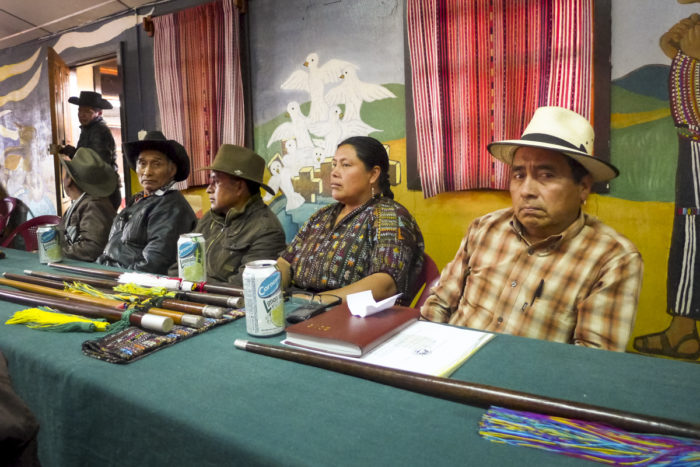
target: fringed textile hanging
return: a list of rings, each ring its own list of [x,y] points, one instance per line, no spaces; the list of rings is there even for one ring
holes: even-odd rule
[[[208,172],[196,170],[210,164],[220,145],[224,143],[243,145],[245,122],[243,99],[243,89],[240,66],[239,20],[238,11],[231,0],[219,0],[203,5],[154,18],[156,29],[154,41],[154,61],[156,85],[162,130],[166,137],[177,140],[186,148],[191,160],[191,171],[187,181],[178,184],[180,190],[192,185],[204,185],[208,183]]]
[[[407,25],[412,74],[419,167],[424,196],[429,197],[444,191],[471,189],[508,189],[509,167],[490,157],[485,146],[492,141],[519,137],[536,108],[545,105],[558,105],[572,109],[589,118],[591,113],[593,0],[554,0],[531,2],[516,0],[408,0],[407,5]]]

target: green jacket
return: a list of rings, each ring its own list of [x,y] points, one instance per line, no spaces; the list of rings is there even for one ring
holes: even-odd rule
[[[246,263],[257,260],[266,259],[276,260],[286,246],[284,231],[277,217],[266,205],[258,194],[249,199],[242,212],[234,209],[229,210],[225,216],[209,211],[200,219],[194,231],[203,234],[206,240],[207,282],[224,282],[239,286],[242,286],[242,274]]]

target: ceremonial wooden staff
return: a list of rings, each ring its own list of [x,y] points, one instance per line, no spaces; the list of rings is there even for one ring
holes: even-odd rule
[[[229,295],[210,293],[206,292],[182,291],[174,291],[176,299],[227,308],[243,308],[244,302],[243,296],[237,297]],[[116,279],[101,279],[84,276],[78,276],[38,271],[26,270],[23,273],[33,276],[66,282],[83,282],[94,287],[107,288],[112,289],[120,284]]]
[[[220,307],[196,303],[163,297],[160,302],[160,306],[166,309],[176,311],[209,317],[218,319],[222,317],[225,311],[224,309]],[[69,279],[51,279],[37,275],[22,275],[10,273],[2,273],[7,279],[20,281],[62,290],[64,287],[64,282],[72,282],[76,281],[97,287],[101,291],[111,294],[115,293],[110,286],[105,287],[101,285],[90,284],[86,281],[82,281],[81,278]],[[128,293],[141,299],[150,298],[143,295]],[[101,282],[108,282],[105,280],[98,280]],[[25,273],[30,273],[33,271],[25,271]]]
[[[108,307],[72,301],[60,298],[50,297],[42,294],[27,292],[0,289],[0,299],[24,305],[35,306],[46,306],[64,312],[91,318],[101,318],[111,322],[119,321],[122,317],[123,311],[116,310]],[[129,317],[129,322],[135,326],[148,330],[160,332],[169,332],[173,326],[173,320],[169,317],[154,315],[149,313],[133,312]]]
[[[117,310],[122,311],[127,307],[127,303],[117,300],[109,299],[73,293],[42,286],[31,284],[25,282],[0,278],[0,285],[4,285],[21,290],[43,294],[91,304],[96,304],[110,307]],[[156,307],[149,307],[148,312],[156,315],[165,316],[172,318],[174,323],[189,327],[198,328],[204,326],[204,318],[200,316],[183,313]]]
[[[602,423],[618,427],[629,431],[660,434],[700,439],[700,426],[693,424],[662,418],[648,416],[560,399],[552,398],[491,386],[444,378],[436,377],[323,355],[301,350],[251,342],[237,338],[234,343],[237,348],[251,352],[326,369],[439,398],[481,407],[497,406],[516,410],[534,412],[548,415]]]
[[[172,290],[181,290],[187,292],[198,290],[208,292],[234,296],[243,296],[243,288],[234,286],[211,284],[204,282],[197,282],[185,281],[179,278],[173,278],[165,276],[160,276],[152,274],[133,271],[123,272],[77,266],[60,263],[49,263],[48,265],[55,268],[79,273],[111,278],[123,283],[125,277],[134,278],[140,276],[150,280],[152,279],[177,283]],[[190,288],[186,288],[184,284],[189,284]],[[134,282],[140,285],[138,281],[126,281],[129,282]]]

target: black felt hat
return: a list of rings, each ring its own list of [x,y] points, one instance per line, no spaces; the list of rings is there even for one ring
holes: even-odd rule
[[[139,154],[144,150],[152,149],[161,152],[174,162],[177,167],[177,171],[174,177],[175,181],[181,181],[186,179],[190,172],[190,164],[189,157],[185,149],[181,144],[174,140],[169,140],[159,131],[148,131],[142,140],[124,143],[124,153],[131,167],[136,171],[136,164]]]
[[[99,93],[91,91],[81,91],[79,97],[74,96],[69,98],[67,102],[80,106],[86,106],[95,108],[106,109],[111,109],[113,108],[112,104],[108,101],[102,98],[102,95]]]

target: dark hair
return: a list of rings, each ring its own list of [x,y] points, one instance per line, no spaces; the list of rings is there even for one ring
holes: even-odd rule
[[[362,161],[367,170],[371,170],[374,166],[378,166],[381,170],[379,177],[379,188],[382,195],[393,199],[394,195],[390,187],[389,178],[389,162],[388,155],[384,146],[381,142],[371,137],[365,136],[355,136],[346,139],[339,143],[338,147],[345,145],[349,145],[354,148],[358,158]]]
[[[251,180],[245,179],[241,179],[244,181],[251,196],[256,194],[260,194],[260,189],[261,185],[258,183]]]
[[[572,173],[572,177],[575,183],[579,184],[585,176],[591,173],[580,163],[571,157],[564,155],[571,169]]]

